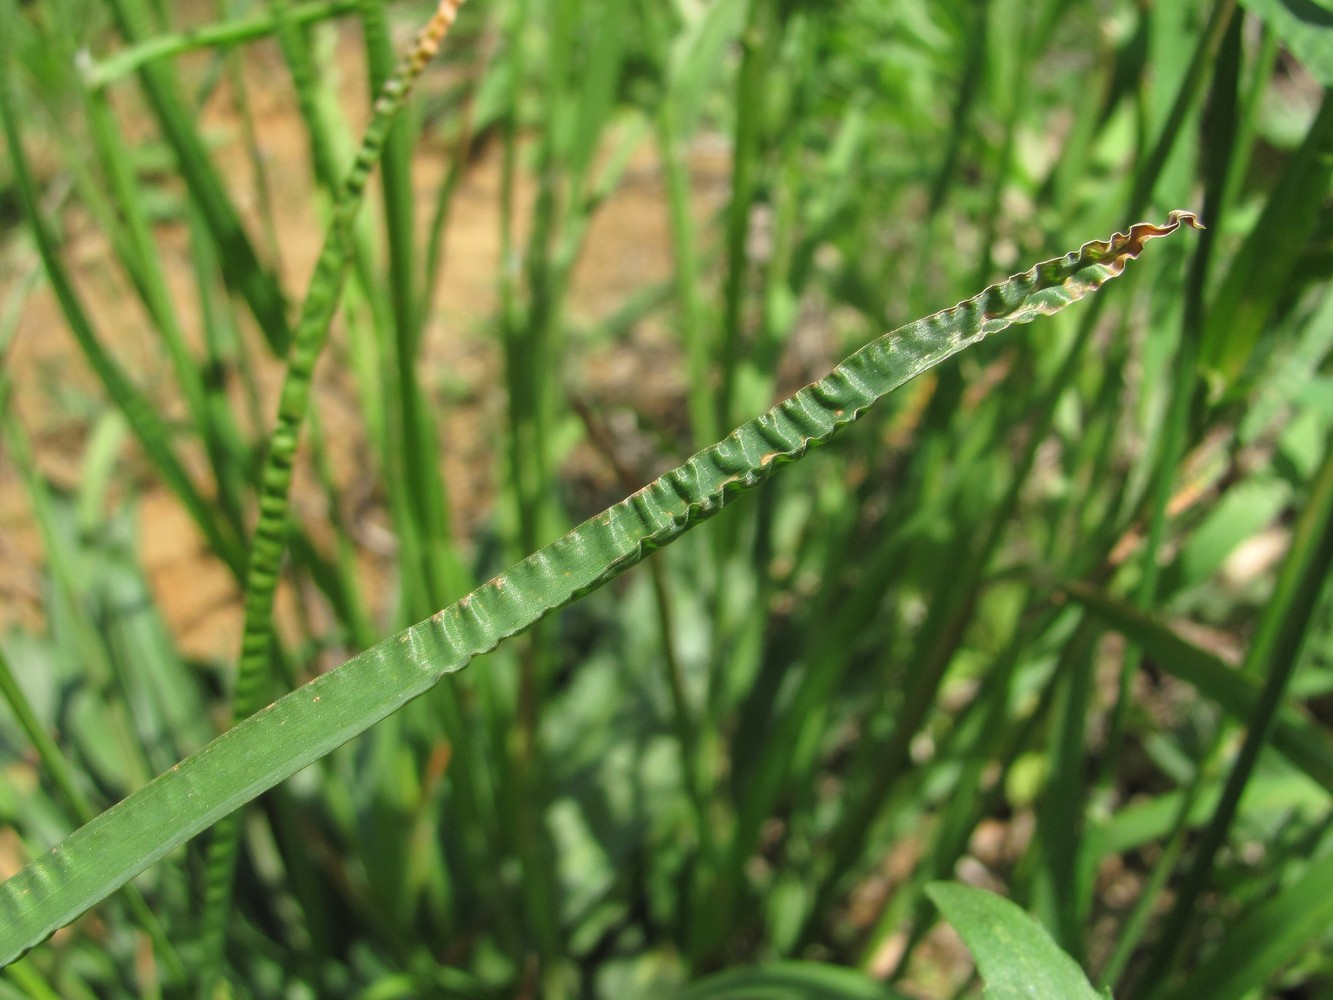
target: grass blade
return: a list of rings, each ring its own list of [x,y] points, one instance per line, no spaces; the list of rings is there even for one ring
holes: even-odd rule
[[[1009,900],[980,889],[952,883],[933,883],[925,890],[962,937],[973,954],[986,988],[986,1000],[1106,1000],[1092,988],[1076,962],[1058,948],[1042,926]]]

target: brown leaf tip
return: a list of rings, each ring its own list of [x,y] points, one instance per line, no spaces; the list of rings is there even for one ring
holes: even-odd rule
[[[1174,232],[1183,225],[1200,230],[1205,228],[1194,212],[1185,210],[1173,210],[1168,213],[1167,223],[1159,224],[1143,222],[1132,225],[1127,233],[1114,235],[1109,243],[1105,245],[1112,254],[1118,257],[1137,258],[1148,240],[1168,235]]]
[[[1197,230],[1203,230],[1207,227],[1200,221],[1196,213],[1186,210],[1171,210],[1168,214],[1167,226],[1174,229],[1183,224],[1187,225]]]

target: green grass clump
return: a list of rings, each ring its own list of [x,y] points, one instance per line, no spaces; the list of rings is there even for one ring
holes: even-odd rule
[[[973,990],[963,952],[937,931],[940,901],[998,996],[1032,953],[1063,982],[1129,999],[1319,994],[1331,981],[1330,878],[1333,502],[1332,301],[1328,295],[1333,117],[1327,27],[1274,3],[1186,3],[692,4],[501,0],[466,5],[410,99],[399,100],[421,62],[396,67],[431,7],[324,0],[165,11],[141,0],[0,2],[0,92],[8,152],[0,172],[2,502],[16,568],[0,651],[0,858],[8,876],[244,718],[251,720],[185,768],[161,821],[112,826],[150,791],[69,840],[70,869],[42,861],[0,890],[1,941],[18,950],[161,857],[136,880],[0,973],[3,996],[183,995],[286,996],[954,996]],[[481,584],[817,378],[860,346],[1042,260],[1181,205],[1196,206],[1209,229],[1164,241],[1089,301],[973,347],[889,396],[859,424],[619,579],[434,686],[446,664],[415,624],[477,591],[438,627],[506,636],[633,561],[585,540],[622,542],[635,559],[717,510],[696,496],[561,544],[513,609]],[[745,447],[725,500],[824,434],[802,426],[788,444]],[[1038,925],[943,879],[986,885],[1035,915]],[[310,766],[179,850],[172,847],[305,764]],[[988,323],[993,301],[936,324]],[[169,581],[157,550],[185,568]]]

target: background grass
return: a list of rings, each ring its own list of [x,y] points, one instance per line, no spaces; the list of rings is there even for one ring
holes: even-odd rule
[[[1117,997],[1319,995],[1332,980],[1327,894],[1333,749],[1329,731],[1333,297],[1329,297],[1333,108],[1326,22],[1278,3],[779,3],[477,2],[462,17],[387,148],[373,210],[361,215],[344,306],[323,360],[293,493],[275,660],[287,687],[421,618],[815,376],[859,343],[1040,259],[1178,206],[1199,209],[1210,230],[1162,251],[1082,307],[977,349],[891,398],[856,429],[631,574],[447,682],[247,811],[234,899],[220,915],[204,906],[204,843],[194,845],[5,972],[7,995],[177,995],[213,960],[233,995],[516,996],[861,995],[842,974],[790,962],[845,964],[905,995],[943,997],[969,988],[963,955],[940,933],[924,885],[953,876],[1005,891]],[[60,253],[43,267],[3,160],[3,404],[7,622],[0,853],[9,872],[207,740],[228,717],[256,487],[299,301],[330,200],[394,52],[429,12],[419,4],[334,3],[157,7],[6,0],[7,77]]]

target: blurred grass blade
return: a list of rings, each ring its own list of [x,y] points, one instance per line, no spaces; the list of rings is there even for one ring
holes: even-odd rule
[[[881,397],[986,336],[1065,308],[1120,274],[1150,240],[1199,223],[1191,213],[1176,211],[1163,226],[1143,222],[1105,241],[1096,241],[989,287],[973,298],[877,338],[811,385],[526,559],[436,615],[388,639],[257,712],[84,827],[0,887],[0,964],[12,960],[195,834],[382,719],[482,653],[612,579],[656,549],[668,544],[854,421]]]
[[[859,971],[812,962],[789,961],[768,963],[749,968],[735,969],[719,973],[699,981],[678,995],[678,1000],[836,1000],[900,1000],[902,995],[875,981]]]
[[[937,883],[927,885],[925,890],[971,951],[984,984],[986,1000],[1106,1000],[1091,985],[1081,968],[1058,947],[1042,925],[1009,900],[981,889],[954,883]]]
[[[253,539],[247,572],[241,654],[233,700],[233,718],[237,721],[250,715],[268,700],[271,649],[273,641],[273,609],[287,529],[290,490],[300,430],[308,408],[315,365],[324,346],[348,271],[354,226],[367,181],[406,98],[451,25],[462,0],[442,0],[396,73],[385,82],[359,151],[336,204],[296,330],[261,482],[260,512]],[[208,887],[204,927],[210,947],[205,950],[205,986],[220,954],[230,902],[240,827],[236,816],[219,826],[207,853]]]
[[[1185,640],[1159,620],[1133,606],[1116,600],[1086,585],[1075,583],[1064,588],[1069,596],[1139,647],[1164,671],[1193,686],[1237,721],[1243,722],[1250,718],[1260,694],[1259,685],[1212,654]],[[1304,714],[1289,706],[1284,706],[1276,716],[1272,745],[1317,783],[1333,794],[1333,737]]]
[[[192,28],[188,31],[156,35],[137,44],[129,45],[88,66],[82,73],[87,87],[101,89],[152,62],[191,52],[235,45],[277,34],[284,19],[299,25],[312,24],[356,11],[362,0],[313,0],[306,3],[293,5],[284,15],[260,14]]]

